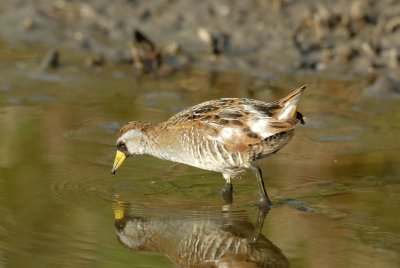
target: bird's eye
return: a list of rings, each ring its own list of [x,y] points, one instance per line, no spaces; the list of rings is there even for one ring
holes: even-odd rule
[[[117,150],[124,153],[127,157],[129,154],[129,152],[127,148],[125,143],[123,142],[121,142],[117,144]]]
[[[116,145],[116,146],[119,150],[124,151],[126,148],[126,146],[124,142],[121,142]]]

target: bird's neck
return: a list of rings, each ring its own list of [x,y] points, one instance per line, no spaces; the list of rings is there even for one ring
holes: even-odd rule
[[[142,141],[141,145],[143,154],[146,154],[161,158],[165,158],[164,156],[166,152],[167,144],[164,143],[163,140],[164,133],[162,127],[162,123],[148,123],[145,128],[142,129]]]

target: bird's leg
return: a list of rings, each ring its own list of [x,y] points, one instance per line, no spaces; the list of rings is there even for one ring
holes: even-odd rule
[[[261,206],[265,206],[269,207],[273,205],[272,204],[269,198],[268,199],[267,191],[266,191],[262,177],[262,173],[260,168],[254,165],[250,165],[251,169],[255,172],[258,184],[259,198],[260,198],[259,201]]]
[[[230,176],[226,175],[224,175],[226,182],[224,186],[221,191],[221,194],[223,198],[225,203],[225,207],[230,207],[233,201],[233,188],[232,184],[230,180]]]

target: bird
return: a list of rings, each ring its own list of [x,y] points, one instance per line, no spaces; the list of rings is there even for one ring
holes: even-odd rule
[[[268,196],[263,179],[261,170],[254,162],[277,152],[289,142],[294,134],[294,130],[297,125],[305,123],[303,115],[297,111],[297,105],[307,85],[294,90],[286,96],[274,102],[267,103],[259,100],[244,98],[223,98],[204,102],[179,112],[163,122],[154,122],[132,121],[124,125],[119,131],[116,144],[117,150],[111,174],[114,174],[127,157],[146,154],[162,159],[185,164],[202,169],[221,173],[225,181],[224,191],[231,193],[233,188],[231,179],[238,176],[242,171],[253,170],[257,181],[260,206],[272,207],[272,203]]]

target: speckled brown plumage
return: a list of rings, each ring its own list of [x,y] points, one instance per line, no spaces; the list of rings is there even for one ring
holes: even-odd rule
[[[242,98],[226,98],[208,101],[183,110],[164,122],[158,123],[151,123],[134,121],[127,124],[120,131],[117,143],[118,150],[124,153],[124,158],[136,154],[149,154],[160,158],[190,165],[197,167],[222,173],[226,180],[230,185],[230,179],[245,169],[250,168],[255,170],[259,183],[260,197],[264,203],[270,203],[263,185],[260,169],[253,164],[254,161],[265,157],[278,151],[289,142],[293,135],[294,128],[300,123],[304,123],[302,114],[297,111],[297,104],[305,88],[305,86],[295,90],[285,97],[273,103],[267,103],[257,100]],[[114,171],[120,164],[114,166]]]

